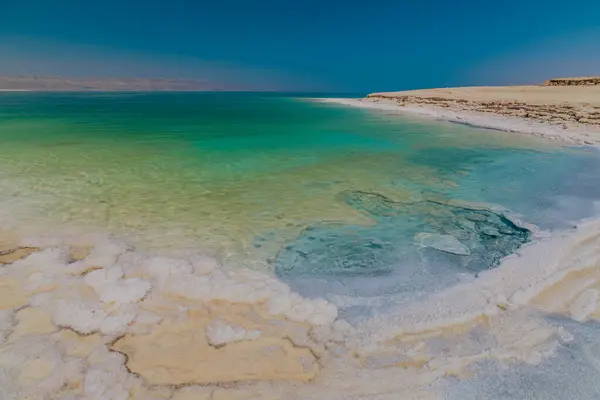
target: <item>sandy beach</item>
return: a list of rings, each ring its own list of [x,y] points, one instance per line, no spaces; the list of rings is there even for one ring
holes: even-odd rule
[[[327,101],[352,106],[418,115],[431,118],[497,130],[523,133],[577,144],[600,144],[600,85],[594,86],[522,86],[500,87],[471,87],[373,93],[362,99],[323,99]]]

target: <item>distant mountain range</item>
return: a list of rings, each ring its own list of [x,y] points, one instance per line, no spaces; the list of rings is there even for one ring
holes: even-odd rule
[[[147,78],[76,78],[54,77],[30,76],[0,76],[0,90],[54,91],[213,91],[236,90],[245,90],[241,87],[230,87],[201,80],[189,79]]]

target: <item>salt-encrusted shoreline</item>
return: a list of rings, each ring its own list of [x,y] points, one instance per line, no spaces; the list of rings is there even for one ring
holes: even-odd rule
[[[600,144],[600,125],[597,127],[590,125],[566,122],[559,124],[539,121],[522,117],[462,110],[449,107],[439,107],[429,104],[411,103],[407,102],[399,104],[397,99],[391,98],[371,97],[361,99],[339,98],[333,98],[315,99],[318,101],[378,110],[416,115],[428,118],[495,130],[520,133],[541,137],[546,139],[563,141],[568,144],[585,145],[591,145]]]
[[[364,398],[392,399],[400,393],[407,399],[432,399],[444,397],[431,386],[449,374],[460,374],[467,366],[478,361],[491,360],[536,363],[552,355],[557,347],[572,337],[563,328],[547,324],[539,315],[539,311],[562,314],[581,321],[599,318],[600,272],[599,268],[600,219],[590,219],[571,231],[557,232],[549,237],[537,235],[537,240],[471,282],[451,287],[387,312],[354,327],[338,317],[336,306],[324,300],[302,298],[282,283],[264,273],[242,270],[232,271],[221,268],[215,260],[200,254],[177,258],[155,257],[102,234],[61,235],[57,232],[30,237],[0,235],[0,397],[9,399],[18,393],[47,398],[122,399],[238,399],[261,394],[256,399],[319,399],[325,392],[329,399]],[[448,342],[450,354],[438,354],[426,344],[432,338]],[[483,329],[475,339],[462,333],[477,325]],[[479,349],[482,332],[496,344]]]

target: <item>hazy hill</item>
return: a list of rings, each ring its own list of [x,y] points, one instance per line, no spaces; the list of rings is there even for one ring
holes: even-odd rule
[[[0,76],[0,90],[19,90],[42,91],[202,91],[225,90],[240,90],[241,88],[228,87],[225,85],[220,85],[200,80],[186,79],[151,78],[75,78],[53,77],[28,76]]]

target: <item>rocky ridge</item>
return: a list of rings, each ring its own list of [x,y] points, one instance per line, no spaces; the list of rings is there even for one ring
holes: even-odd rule
[[[565,78],[558,78],[547,80],[543,83],[543,86],[589,86],[600,85],[600,75],[595,77],[587,77]]]

